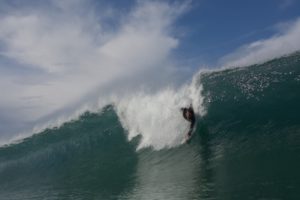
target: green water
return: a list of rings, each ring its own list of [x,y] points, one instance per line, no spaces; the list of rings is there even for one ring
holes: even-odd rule
[[[201,83],[203,87],[204,104],[208,113],[198,121],[196,133],[191,143],[174,148],[156,151],[150,148],[135,151],[140,138],[129,141],[126,136],[126,132],[122,127],[116,114],[111,106],[106,107],[100,114],[86,113],[77,120],[69,122],[58,128],[50,129],[26,139],[20,143],[0,148],[0,199],[43,199],[47,200],[62,199],[127,199],[138,200],[142,199],[151,200],[204,199],[229,199],[259,199],[263,200],[286,199],[300,199],[300,116],[300,54],[295,54],[288,57],[274,60],[264,64],[240,69],[232,69],[215,72],[201,73]]]

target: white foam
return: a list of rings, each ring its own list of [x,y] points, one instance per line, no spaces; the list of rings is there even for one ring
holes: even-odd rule
[[[154,94],[149,94],[142,92],[120,99],[115,102],[115,107],[120,120],[123,126],[128,132],[128,139],[130,140],[138,135],[142,136],[138,149],[146,147],[151,147],[156,150],[173,147],[180,145],[189,127],[189,122],[183,119],[180,108],[188,106],[192,104],[195,110],[196,114],[201,115],[205,114],[205,111],[202,105],[203,99],[201,95],[202,87],[199,81],[199,75],[196,75],[191,84],[185,85],[178,89],[168,88],[159,91]]]
[[[20,133],[8,141],[0,142],[0,146],[22,142],[23,139],[39,133],[48,128],[60,127],[60,126],[69,121],[78,119],[85,111],[94,112],[100,112],[105,105],[113,104],[123,128],[127,130],[129,140],[139,135],[142,136],[138,149],[147,147],[151,147],[157,150],[174,147],[180,145],[188,130],[189,124],[182,116],[180,108],[182,107],[186,107],[192,104],[196,114],[201,116],[205,114],[204,106],[202,105],[203,99],[201,95],[202,87],[200,83],[200,75],[196,74],[191,83],[185,84],[179,88],[174,88],[170,87],[158,90],[154,93],[150,93],[143,90],[139,90],[135,92],[126,93],[121,95],[111,95],[100,98],[96,104],[86,104],[79,107],[75,111],[50,120],[45,123],[35,125],[31,130]]]

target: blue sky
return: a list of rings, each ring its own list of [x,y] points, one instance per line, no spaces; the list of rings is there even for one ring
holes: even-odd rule
[[[111,101],[110,97],[129,92],[134,92],[143,88],[157,90],[165,86],[175,85],[191,79],[195,72],[202,68],[238,66],[260,63],[276,57],[291,53],[300,49],[300,2],[295,0],[258,0],[246,1],[230,0],[226,1],[202,0],[197,1],[137,0],[108,1],[94,0],[1,0],[0,5],[0,87],[2,94],[0,101],[0,144],[16,138],[24,137],[25,132],[38,131],[50,125],[54,126],[73,118],[86,110],[96,110]]]
[[[183,52],[188,52],[183,56],[194,58],[202,57],[203,61],[214,65],[214,61],[231,52],[240,46],[247,43],[261,39],[267,38],[278,33],[276,26],[281,23],[292,21],[296,19],[300,16],[300,1],[286,0],[254,0],[248,1],[232,0],[228,1],[216,0],[206,0],[202,1],[196,1],[190,10],[178,20],[178,25],[186,28],[188,33],[182,41],[182,46]]]

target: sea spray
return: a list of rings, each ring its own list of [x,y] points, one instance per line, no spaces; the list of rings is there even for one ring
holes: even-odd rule
[[[121,99],[115,103],[115,107],[120,120],[123,126],[128,132],[128,136],[129,140],[139,135],[142,136],[138,149],[146,147],[152,147],[157,150],[164,148],[171,148],[180,145],[188,130],[190,123],[183,119],[180,109],[182,107],[187,107],[191,105],[193,106],[197,115],[202,115],[206,112],[203,106],[202,107],[203,99],[201,95],[202,86],[200,85],[199,74],[196,74],[191,83],[187,85],[185,85],[178,89],[168,88],[161,90],[154,94],[149,94],[142,92]]]
[[[167,87],[158,91],[150,93],[145,90],[137,91],[133,94],[111,99],[113,106],[106,106],[99,112],[86,112],[77,119],[67,122],[56,128],[47,129],[40,133],[25,139],[22,143],[14,144],[0,148],[0,199],[106,199],[110,200],[121,199],[207,199],[300,199],[299,184],[300,127],[299,123],[300,101],[300,55],[296,54],[285,58],[280,58],[261,65],[252,66],[241,70],[237,69],[220,70],[216,72],[202,73],[190,83],[178,88]],[[188,106],[191,102],[198,116],[198,123],[193,140],[190,144],[177,146],[175,138],[184,136],[184,132],[171,132],[177,127],[170,127],[171,131],[162,129],[174,121],[188,127],[179,110],[181,106]],[[140,134],[141,140],[131,138]],[[160,134],[153,133],[152,128],[158,130]],[[151,123],[159,123],[157,128]],[[170,131],[165,134],[161,131]],[[136,151],[137,147],[143,149]],[[156,112],[151,112],[152,107]]]

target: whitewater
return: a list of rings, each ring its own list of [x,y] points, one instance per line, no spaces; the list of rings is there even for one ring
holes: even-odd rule
[[[204,71],[195,74],[191,81],[176,87],[167,86],[154,91],[143,89],[133,92],[108,95],[99,99],[91,106],[84,105],[74,113],[40,126],[28,135],[0,147],[0,199],[159,199],[300,199],[299,187],[300,123],[299,113],[300,109],[300,53],[294,54],[269,61],[265,63],[244,67]],[[191,104],[194,108],[197,116],[195,135],[190,144],[181,144],[189,125],[183,118],[180,108]]]
[[[187,121],[182,118],[182,114],[180,108],[192,106],[199,118],[205,114],[205,109],[202,104],[203,102],[203,98],[201,94],[202,88],[200,80],[200,76],[201,72],[197,72],[192,80],[180,86],[175,87],[169,86],[152,91],[144,87],[135,91],[119,94],[114,92],[108,95],[101,96],[92,103],[88,103],[81,105],[73,111],[72,111],[61,116],[39,124],[35,124],[31,130],[21,133],[6,141],[2,141],[2,146],[22,142],[26,138],[39,133],[48,128],[56,128],[60,127],[66,122],[78,119],[84,112],[92,112],[101,113],[103,109],[108,105],[112,105],[118,116],[123,128],[127,130],[127,136],[129,140],[139,135],[142,137],[138,149],[146,147],[152,147],[157,150],[164,148],[169,148],[177,146],[181,144],[188,130],[189,124]]]

